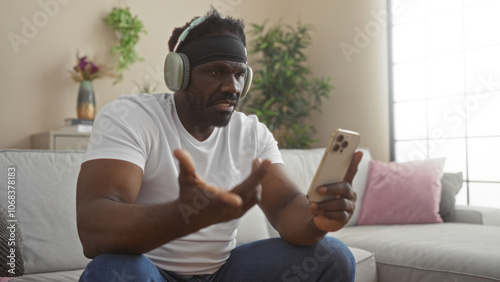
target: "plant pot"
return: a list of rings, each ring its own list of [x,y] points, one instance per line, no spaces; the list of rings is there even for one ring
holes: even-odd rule
[[[93,86],[92,81],[88,80],[83,80],[80,84],[78,95],[77,104],[77,115],[79,119],[83,119],[94,120],[96,112],[95,107],[95,98]]]

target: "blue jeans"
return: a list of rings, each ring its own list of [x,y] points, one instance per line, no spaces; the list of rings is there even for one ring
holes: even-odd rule
[[[234,249],[226,263],[215,274],[196,276],[186,278],[175,273],[157,268],[145,255],[101,254],[90,262],[79,280],[85,282],[104,281],[108,282],[119,281],[155,281],[159,282],[172,281],[249,281],[253,282],[260,281],[284,281],[288,282],[311,281],[354,281],[355,269],[355,260],[348,248],[340,240],[330,237],[325,237],[322,241],[312,246],[302,247],[289,244],[279,238],[274,238],[257,241],[241,245]]]

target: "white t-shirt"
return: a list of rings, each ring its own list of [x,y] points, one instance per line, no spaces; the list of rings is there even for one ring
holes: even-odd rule
[[[283,162],[275,140],[265,125],[258,122],[257,116],[247,116],[239,112],[234,112],[228,126],[221,128],[215,128],[209,138],[201,142],[195,139],[183,126],[176,111],[173,94],[138,94],[129,96],[123,96],[108,104],[100,110],[95,120],[89,145],[83,161],[108,158],[124,160],[135,164],[144,170],[142,184],[136,203],[143,204],[165,203],[176,200],[179,195],[178,177],[179,167],[177,159],[173,155],[173,150],[180,148],[189,152],[194,160],[196,171],[207,183],[223,189],[231,189],[250,174],[252,161],[256,158],[269,159],[273,164]],[[235,246],[236,229],[240,220],[234,220],[213,225],[186,236],[170,242],[146,254],[158,267],[184,275],[210,274],[215,272],[225,263]],[[203,207],[201,202],[192,206]]]

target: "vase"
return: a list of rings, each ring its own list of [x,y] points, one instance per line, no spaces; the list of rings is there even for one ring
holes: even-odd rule
[[[95,98],[93,86],[92,81],[88,80],[83,80],[80,84],[78,95],[77,106],[77,115],[79,119],[83,119],[94,120],[96,111],[95,110]]]

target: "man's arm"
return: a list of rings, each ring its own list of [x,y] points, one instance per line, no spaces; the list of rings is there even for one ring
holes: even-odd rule
[[[134,164],[125,161],[108,159],[101,159],[88,161],[82,164],[77,184],[77,225],[85,256],[92,258],[102,253],[118,253],[141,254],[149,251],[171,241],[213,224],[230,220],[239,217],[257,202],[256,188],[265,174],[270,163],[255,161],[250,176],[232,191],[227,191],[208,185],[196,174],[194,164],[190,156],[185,152],[178,150],[173,153],[180,161],[180,169],[179,178],[171,181],[179,181],[180,187],[180,195],[178,200],[171,202],[153,205],[137,205],[135,202],[141,188],[143,170]],[[199,212],[191,216],[188,221],[182,213],[180,207],[198,208],[193,205],[195,197],[201,193],[212,196],[205,198],[209,201]]]
[[[357,152],[354,156],[349,169],[344,179],[344,182],[327,185],[318,191],[322,195],[336,195],[335,199],[317,203],[311,203],[307,198],[288,177],[285,166],[281,164],[273,164],[262,183],[263,188],[262,196],[262,200],[259,205],[266,215],[273,227],[279,232],[281,237],[288,242],[297,245],[310,245],[318,242],[325,236],[327,232],[336,231],[340,229],[348,222],[354,211],[354,206],[356,199],[356,194],[351,187],[352,181],[356,173],[358,165],[362,157],[362,152]]]
[[[77,184],[77,225],[85,256],[92,258],[102,253],[109,252],[141,254],[178,237],[196,231],[195,225],[185,225],[179,211],[175,206],[176,202],[147,206],[134,204],[140,190],[142,179],[142,169],[134,164],[122,160],[100,159],[86,162],[82,164]],[[177,227],[167,229],[168,225]]]

